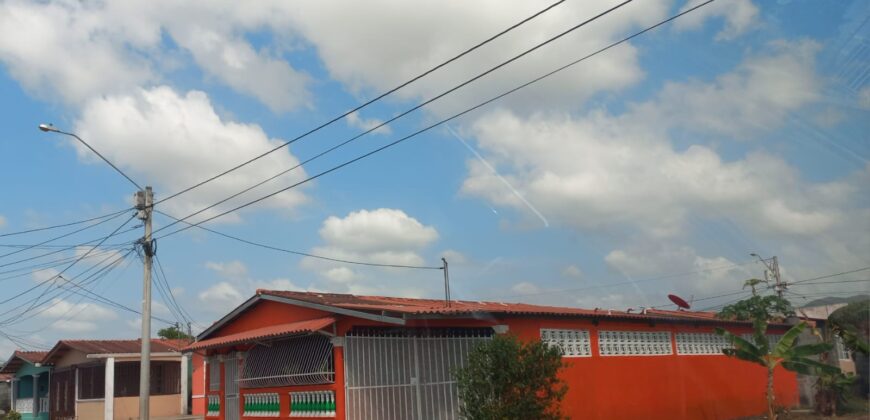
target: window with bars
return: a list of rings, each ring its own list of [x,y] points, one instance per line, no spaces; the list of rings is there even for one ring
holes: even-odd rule
[[[724,349],[732,347],[726,338],[714,333],[683,333],[676,333],[677,354],[682,355],[722,355]]]
[[[664,331],[651,332],[645,331],[599,331],[598,336],[599,355],[604,356],[645,356],[668,355],[673,353],[670,332]]]
[[[591,345],[589,331],[585,330],[551,329],[540,329],[541,341],[546,345],[560,348],[564,357],[587,357],[591,356]]]
[[[220,391],[220,356],[212,356],[207,359],[209,382],[209,391]]]
[[[91,399],[103,399],[105,391],[105,366],[101,364],[97,365],[78,367],[78,399],[84,400]]]
[[[247,352],[239,382],[239,387],[246,388],[322,384],[334,382],[333,347],[330,338],[322,335],[310,335],[263,344],[259,344]]]
[[[151,373],[151,378],[150,395],[170,395],[180,393],[180,362],[168,361],[156,361],[151,363],[150,369]],[[124,397],[139,396],[140,362],[121,362],[115,364],[114,381],[114,397]]]

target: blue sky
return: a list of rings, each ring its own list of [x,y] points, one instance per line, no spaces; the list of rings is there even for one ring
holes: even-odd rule
[[[701,299],[740,290],[743,279],[764,275],[748,253],[779,257],[785,279],[795,281],[870,266],[870,209],[868,35],[866,2],[721,0],[507,98],[376,155],[205,226],[240,237],[302,252],[377,263],[439,265],[442,255],[450,260],[453,297],[620,309],[665,304],[668,292]],[[0,209],[0,234],[100,216],[129,206],[134,187],[70,138],[39,132],[37,125],[46,121],[80,135],[138,182],[154,186],[157,200],[242,162],[344,112],[545,7],[548,2],[404,2],[256,2],[32,2],[0,1],[0,175],[5,180]],[[195,229],[159,240],[158,254],[177,299],[200,325],[207,325],[261,287],[438,298],[442,293],[441,271],[371,268],[314,260],[253,247]],[[617,3],[568,1],[474,53],[339,122],[228,176],[159,205],[158,209],[180,218],[314,155]],[[697,1],[638,0],[473,84],[223,206],[222,211],[313,175],[475,104],[685,9]],[[47,289],[44,311],[1,326],[0,330],[42,345],[63,337],[135,337],[137,316],[63,291],[51,270],[0,275],[1,296],[12,296],[48,279],[45,285],[1,307],[4,312]],[[135,309],[141,304],[141,265],[133,254],[93,287],[95,292]],[[796,303],[819,295],[867,291],[867,282],[794,286]],[[0,245],[34,244],[75,229],[70,228],[0,238]],[[74,245],[112,232],[121,218],[50,244]],[[15,261],[50,251],[36,249],[0,258],[0,271],[26,266]],[[63,275],[71,277],[100,261],[90,258]],[[154,314],[173,319],[157,293]],[[734,295],[697,304],[700,309],[733,300]],[[137,230],[109,241],[132,242],[141,232]],[[868,279],[866,270],[834,280]],[[16,344],[0,340],[0,352],[7,354]],[[72,250],[36,261],[48,262],[77,252]],[[170,223],[156,215],[155,229]]]

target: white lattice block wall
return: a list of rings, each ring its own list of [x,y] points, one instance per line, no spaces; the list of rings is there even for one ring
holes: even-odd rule
[[[727,340],[723,337],[714,333],[676,333],[677,353],[680,355],[722,355],[723,350],[731,347]]]
[[[546,329],[541,329],[541,341],[548,346],[552,346],[559,347],[562,351],[563,356],[568,357],[591,357],[591,344],[589,330]]]
[[[602,356],[645,356],[668,355],[673,354],[670,332],[622,331],[599,331],[599,354]]]

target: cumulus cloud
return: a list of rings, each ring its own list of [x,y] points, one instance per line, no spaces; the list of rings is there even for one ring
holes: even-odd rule
[[[205,92],[193,91],[181,94],[166,86],[144,89],[128,95],[109,96],[91,101],[84,107],[81,117],[75,124],[76,131],[117,165],[129,171],[134,178],[147,179],[155,185],[155,200],[219,173],[244,161],[274,148],[283,141],[271,138],[257,125],[226,121],[219,116]],[[255,162],[168,202],[163,207],[176,216],[189,214],[276,174],[280,171],[298,164],[298,159],[286,150],[279,150]],[[203,218],[304,179],[305,171],[299,168],[202,214],[198,218]],[[259,207],[290,210],[305,202],[307,197],[297,189],[291,189],[261,203]],[[95,161],[95,157],[82,145],[74,143],[82,159]],[[234,213],[220,220],[234,220],[239,217]]]
[[[673,23],[677,31],[690,30],[695,30],[701,27],[704,23],[712,18],[723,18],[724,26],[716,36],[716,40],[731,40],[743,34],[757,25],[760,15],[758,7],[750,0],[736,0],[728,2],[716,2],[705,6],[681,18]],[[680,9],[683,11],[696,6],[705,0],[690,0]]]
[[[115,320],[118,314],[112,310],[98,304],[90,302],[74,303],[56,297],[46,309],[37,315],[41,318],[53,320],[51,324],[51,328],[56,330],[74,332],[88,332],[98,330],[100,322]]]
[[[811,91],[818,84],[811,78],[812,54],[817,48],[813,43],[801,42],[793,44],[777,43],[771,46],[773,55],[751,56],[734,72],[709,85],[670,83],[653,101],[632,106],[620,116],[596,109],[580,117],[557,114],[539,114],[526,118],[509,111],[494,111],[478,119],[470,128],[490,163],[498,165],[500,174],[524,194],[527,200],[553,221],[583,229],[598,229],[630,226],[657,236],[671,236],[683,232],[688,216],[718,220],[724,213],[757,231],[780,234],[811,235],[823,232],[840,222],[844,187],[836,182],[812,184],[802,180],[796,169],[780,158],[757,150],[738,160],[725,160],[709,146],[695,144],[681,150],[671,144],[670,131],[680,129],[736,135],[764,127],[772,129],[782,122],[782,115],[815,98],[814,93],[781,92],[793,90]],[[492,203],[523,210],[523,204],[488,170],[476,161],[468,161],[469,175],[461,188],[464,193],[485,198]],[[769,72],[793,72],[796,76],[778,78]],[[768,70],[775,62],[780,67]]]
[[[310,77],[294,68],[277,52],[255,49],[244,37],[245,33],[260,30],[267,24],[287,21],[268,4],[257,7],[244,7],[234,2],[192,2],[171,5],[160,2],[94,2],[60,1],[39,3],[11,0],[0,5],[0,60],[10,69],[10,73],[30,91],[74,104],[103,95],[122,94],[148,83],[159,82],[165,74],[184,64],[183,54],[166,48],[165,39],[171,39],[180,50],[189,54],[205,74],[239,92],[256,98],[277,113],[311,104],[307,87]],[[31,35],[23,38],[18,35],[25,32]],[[286,25],[277,32],[286,32]]]
[[[213,284],[198,294],[199,301],[205,304],[205,310],[216,313],[226,313],[253,296],[257,289],[284,290],[305,290],[288,279],[280,278],[268,280],[254,279],[249,274],[247,265],[239,260],[221,262],[207,262],[205,266],[217,274],[222,280]]]
[[[359,129],[362,131],[367,131],[372,129],[383,123],[383,121],[375,118],[367,119],[361,117],[358,111],[350,114],[346,117],[346,121],[349,126]],[[391,129],[388,124],[373,131],[372,133],[388,135],[392,133]]]
[[[521,282],[513,285],[510,290],[514,293],[518,295],[528,295],[533,294],[540,293],[541,289],[536,285],[532,283],[528,282]]]
[[[418,252],[438,239],[439,235],[434,227],[425,225],[398,209],[381,208],[373,210],[360,210],[352,212],[342,218],[331,216],[325,220],[319,232],[325,244],[313,248],[310,253],[333,258],[382,264],[392,264],[416,266],[437,264],[428,264]],[[330,286],[348,290],[376,292],[381,289],[387,279],[389,270],[381,270],[385,277],[375,279],[367,278],[355,269],[358,267],[306,257],[300,263],[304,269],[315,272],[329,282]],[[459,264],[460,254],[444,253],[456,258]],[[418,289],[407,293],[418,294]]]
[[[7,222],[6,218],[2,215],[0,215],[0,228],[4,228],[7,223]]]
[[[583,272],[575,265],[567,265],[561,272],[562,276],[571,278],[578,279],[583,277]]]

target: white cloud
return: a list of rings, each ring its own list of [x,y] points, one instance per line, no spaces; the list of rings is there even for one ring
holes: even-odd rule
[[[170,40],[190,54],[205,74],[241,93],[255,97],[277,113],[309,105],[308,76],[292,67],[278,52],[255,49],[244,37],[244,33],[262,30],[265,24],[286,21],[285,13],[277,13],[271,5],[264,3],[257,7],[243,6],[234,2],[189,2],[184,4],[155,2],[80,2],[64,0],[46,3],[11,0],[0,5],[0,59],[28,90],[44,96],[57,97],[73,105],[98,96],[124,93],[148,83],[159,82],[164,74],[178,69],[185,61],[178,51],[166,48],[165,40]],[[276,28],[276,38],[281,40],[288,27]]]
[[[262,280],[254,279],[249,276],[247,266],[241,261],[235,260],[226,262],[207,262],[205,267],[217,273],[224,280],[213,284],[198,294],[198,300],[204,304],[207,311],[217,313],[225,313],[231,310],[255,294],[257,289],[280,290],[305,290],[288,279],[280,278],[268,280]]]
[[[358,111],[350,114],[346,117],[347,124],[351,127],[357,128],[363,131],[367,131],[372,129],[383,123],[383,121],[375,118],[369,119],[362,118]],[[391,128],[387,125],[380,127],[372,132],[374,134],[381,134],[388,135],[392,133]]]
[[[676,30],[698,30],[708,19],[719,17],[724,18],[724,26],[716,36],[716,40],[732,40],[758,25],[759,9],[751,0],[734,0],[727,2],[714,2],[682,17],[673,23]],[[705,0],[689,0],[681,10],[682,12],[703,2]]]
[[[723,213],[756,231],[792,235],[815,235],[841,223],[841,205],[846,187],[836,182],[812,184],[803,181],[796,170],[783,160],[763,152],[751,152],[741,159],[725,160],[710,147],[696,144],[679,151],[671,143],[670,130],[689,129],[707,137],[712,133],[735,135],[765,129],[771,130],[781,124],[783,115],[816,97],[812,68],[815,43],[803,42],[794,44],[774,43],[770,55],[751,55],[737,70],[708,85],[693,82],[668,84],[653,101],[633,106],[619,116],[596,109],[581,117],[542,113],[526,118],[507,111],[494,111],[480,118],[470,127],[489,162],[499,166],[499,172],[547,217],[563,224],[584,229],[634,227],[656,236],[671,236],[683,232],[689,216],[718,221]],[[475,160],[468,161],[469,175],[462,187],[463,193],[484,198],[494,204],[524,210],[524,206],[490,171]]]
[[[31,274],[33,281],[37,283],[42,283],[47,282],[53,279],[56,279],[60,272],[53,268],[34,270]]]
[[[521,282],[513,285],[511,288],[511,292],[520,295],[528,295],[540,293],[541,289],[536,285],[529,282]]]
[[[417,249],[429,244],[438,238],[438,234],[434,227],[424,225],[401,210],[381,208],[374,210],[361,210],[352,212],[343,218],[332,216],[325,220],[320,231],[321,236],[330,246],[337,246],[349,251],[364,252],[384,252],[408,249]]]
[[[2,215],[0,215],[0,228],[4,228],[7,223],[7,222],[6,218]]]
[[[858,103],[861,108],[866,110],[870,110],[870,85],[860,90],[858,94]]]
[[[114,311],[105,307],[91,302],[81,303],[72,303],[66,300],[60,299],[53,299],[51,305],[44,311],[40,313],[40,316],[46,318],[61,318],[72,317],[77,321],[98,321],[115,319],[117,315]]]
[[[205,93],[193,90],[181,96],[169,87],[163,86],[128,95],[103,97],[87,103],[74,129],[93,146],[134,178],[147,179],[155,185],[155,200],[210,177],[279,145],[283,141],[268,137],[259,126],[226,121],[219,117]],[[297,159],[286,150],[279,150],[249,165],[168,202],[163,207],[176,216],[187,215],[299,163]],[[305,171],[300,168],[189,220],[203,218],[304,179]],[[306,201],[306,196],[297,189],[291,189],[263,202],[257,206],[290,210]],[[74,143],[82,158],[96,162],[95,158],[81,145]],[[238,219],[239,215],[232,213],[220,220],[230,221]]]
[[[293,27],[314,46],[332,78],[345,84],[351,91],[369,94],[383,92],[415,76],[541,9],[543,5],[537,2],[518,3],[506,8],[497,0],[475,1],[423,1],[404,3],[380,0],[363,3],[334,3],[315,1],[294,2],[286,5],[287,14],[293,22]],[[431,105],[435,112],[443,114],[515,86],[518,80],[527,80],[593,51],[625,35],[627,31],[651,24],[664,16],[670,7],[670,1],[643,1],[630,4],[607,16],[605,24],[595,22],[470,85]],[[540,42],[615,5],[612,0],[596,0],[563,4],[513,32],[396,93],[398,99],[430,98]],[[505,100],[510,106],[526,110],[554,106],[576,107],[592,94],[604,90],[617,90],[637,82],[644,75],[637,62],[637,49],[626,44],[584,64],[582,68],[540,84],[536,89],[526,91]],[[323,28],[343,28],[340,32],[323,30]]]
[[[467,256],[462,253],[456,250],[449,249],[442,252],[442,257],[446,259],[448,263],[453,265],[458,264],[464,264],[470,261]]]
[[[352,212],[343,218],[331,216],[324,221],[319,233],[325,244],[311,249],[310,253],[331,258],[380,264],[389,264],[415,266],[433,266],[441,264],[426,261],[418,252],[438,239],[439,235],[434,227],[425,225],[401,210],[381,208],[373,210],[360,210]],[[305,257],[300,263],[303,269],[317,273],[328,282],[328,287],[351,293],[382,293],[389,290],[388,285],[399,275],[406,279],[416,275],[406,270],[384,268],[377,270],[377,276],[363,273],[358,266]],[[405,290],[405,294],[420,294],[420,289],[398,287]],[[445,254],[456,258],[456,263],[461,263],[461,254],[447,252]]]
[[[562,276],[572,278],[578,279],[583,277],[583,272],[575,265],[569,265],[564,268],[561,272]]]

